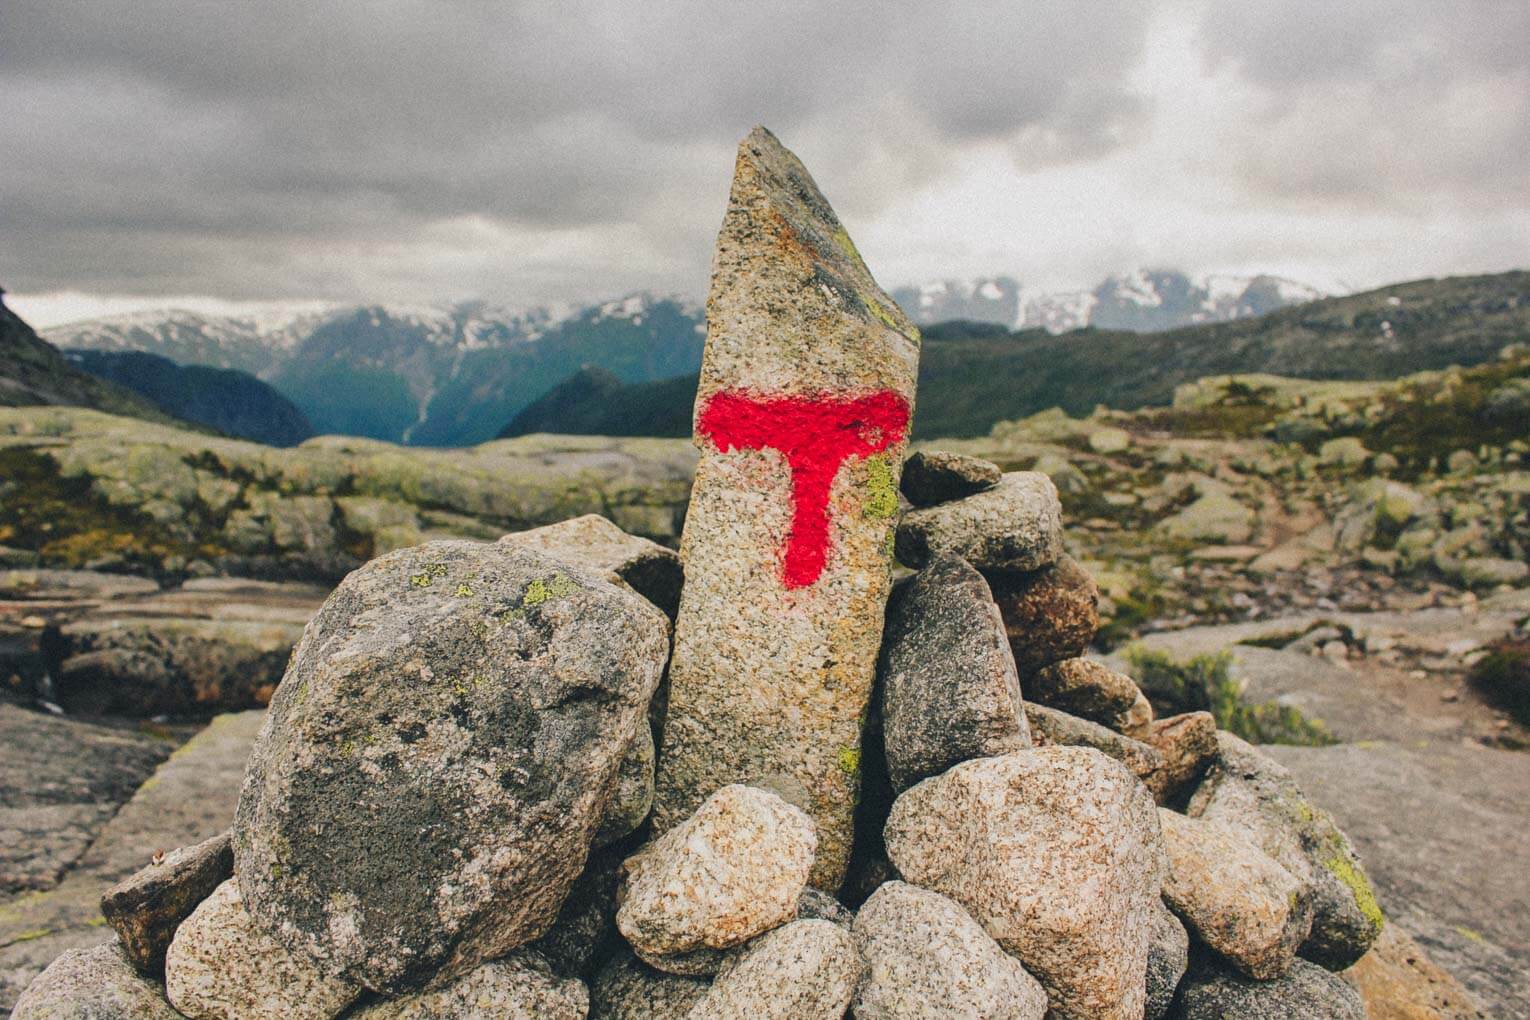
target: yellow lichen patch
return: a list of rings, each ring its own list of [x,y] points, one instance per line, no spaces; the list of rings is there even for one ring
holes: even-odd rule
[[[1357,906],[1374,929],[1379,932],[1384,923],[1384,917],[1368,880],[1343,854],[1336,854],[1322,862],[1324,867],[1349,889],[1354,897]]]
[[[837,754],[837,762],[841,770],[847,775],[852,777],[858,775],[860,768],[861,753],[859,748],[846,746],[840,748]]]
[[[430,587],[435,581],[445,576],[447,569],[446,565],[442,563],[427,564],[423,572],[412,575],[410,579],[411,585],[418,588]]]
[[[868,519],[879,520],[889,519],[897,513],[898,507],[897,489],[894,479],[892,466],[888,458],[881,456],[867,459],[867,481],[868,495],[862,512]]]
[[[466,583],[460,583],[454,591],[454,596],[460,598],[468,598],[473,596],[474,592],[470,585]]]
[[[577,583],[563,574],[555,574],[550,580],[534,579],[528,586],[522,600],[522,607],[529,608],[541,605],[553,599],[571,595],[579,590]]]

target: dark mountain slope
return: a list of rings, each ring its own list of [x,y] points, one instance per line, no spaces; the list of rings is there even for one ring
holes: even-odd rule
[[[295,446],[314,434],[312,426],[302,412],[274,388],[243,371],[194,365],[182,366],[166,358],[142,352],[74,351],[65,354],[69,361],[93,375],[134,391],[180,419],[206,425],[232,436],[276,446]]]
[[[697,376],[689,375],[653,382],[627,384],[605,369],[585,368],[557,386],[516,415],[499,435],[499,439],[540,432],[587,435],[684,437],[690,435]]]

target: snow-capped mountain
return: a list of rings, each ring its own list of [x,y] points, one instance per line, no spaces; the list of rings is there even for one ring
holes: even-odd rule
[[[582,308],[567,306],[512,308],[480,302],[433,305],[269,305],[238,316],[213,316],[181,310],[135,313],[69,324],[46,330],[46,339],[64,350],[147,351],[179,363],[243,369],[272,384],[305,412],[317,430],[428,445],[462,445],[491,439],[517,411],[589,363],[602,366],[628,382],[650,381],[694,371],[699,362],[705,322],[700,306],[682,299],[641,293]]]
[[[944,281],[894,290],[893,296],[918,324],[928,324],[956,319],[997,323],[1011,329],[1040,328],[1054,334],[1089,326],[1105,329],[1150,332],[1261,315],[1287,305],[1311,301],[1327,296],[1316,288],[1269,275],[1246,277],[1216,274],[1193,278],[1175,270],[1139,270],[1108,277],[1092,290],[1068,292],[1030,291],[1012,278],[1003,276],[966,281]]]

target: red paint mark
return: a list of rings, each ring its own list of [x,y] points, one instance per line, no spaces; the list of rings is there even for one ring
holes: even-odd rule
[[[852,456],[865,457],[884,451],[902,439],[909,423],[909,403],[894,391],[883,391],[854,399],[823,394],[815,397],[757,397],[739,390],[716,393],[706,404],[698,419],[698,432],[712,440],[720,452],[770,448],[783,454],[791,471],[793,515],[784,550],[784,584],[791,590],[816,583],[826,563],[829,540],[828,504],[832,483],[844,461]]]

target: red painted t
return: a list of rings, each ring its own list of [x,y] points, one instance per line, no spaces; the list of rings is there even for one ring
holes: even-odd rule
[[[909,421],[908,401],[893,391],[883,391],[852,399],[830,395],[761,397],[741,391],[723,391],[710,398],[698,417],[698,431],[712,441],[720,452],[770,448],[784,455],[792,475],[793,518],[784,549],[784,583],[789,590],[809,586],[817,581],[827,560],[829,537],[828,502],[833,481],[847,457],[867,457],[888,449],[905,436]]]

